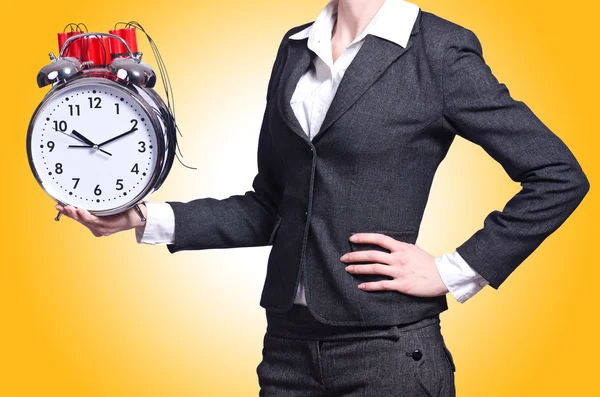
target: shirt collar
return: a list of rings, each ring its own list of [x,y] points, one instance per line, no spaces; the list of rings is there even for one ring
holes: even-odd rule
[[[358,42],[368,34],[377,36],[395,43],[403,47],[406,47],[414,24],[420,8],[417,5],[404,0],[386,0],[364,30],[352,43]],[[308,44],[309,48],[314,47],[315,43],[320,41],[330,42],[334,23],[337,15],[337,8],[338,0],[330,0],[311,25],[289,37],[290,39],[299,40],[308,38]]]

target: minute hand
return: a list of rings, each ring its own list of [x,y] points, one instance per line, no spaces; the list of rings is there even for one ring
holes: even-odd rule
[[[123,137],[124,136],[134,132],[137,131],[137,128],[132,128],[132,129],[128,131],[110,139],[98,144],[97,146],[99,147],[114,141]]]

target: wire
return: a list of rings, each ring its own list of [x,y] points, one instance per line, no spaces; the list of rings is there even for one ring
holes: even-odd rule
[[[79,31],[83,32],[88,33],[88,29],[86,25],[83,23],[77,23],[76,26]],[[84,29],[83,30],[81,29],[82,25]]]
[[[182,137],[184,137],[176,122],[175,103],[175,98],[167,68],[155,42],[142,26],[142,25],[135,21],[128,22],[117,22],[115,25],[115,31],[119,25],[123,25],[127,28],[135,27],[145,34],[152,50],[158,66],[163,87],[165,92],[167,107],[173,117],[173,121],[177,133]],[[180,163],[187,168],[194,169],[198,168],[188,166],[182,162],[179,156],[184,157],[183,155],[178,141],[176,139],[176,151],[175,155]]]
[[[76,31],[78,25],[74,23],[68,23],[63,30],[63,33],[66,33],[68,28],[72,29],[70,30],[71,32]]]
[[[71,22],[73,23],[68,23],[65,27],[64,26],[63,33],[67,33],[67,29],[70,29],[70,33],[77,32],[81,32],[80,27],[82,24],[85,29],[86,33],[87,31],[87,27],[82,23],[75,23]],[[68,50],[69,50],[74,41],[70,41],[67,45],[64,52],[66,54],[68,54]]]

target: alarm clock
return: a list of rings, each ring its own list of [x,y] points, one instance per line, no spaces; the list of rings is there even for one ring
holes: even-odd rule
[[[176,142],[176,124],[169,108],[154,89],[156,75],[149,65],[141,61],[141,53],[133,53],[126,42],[119,36],[102,33],[87,33],[73,36],[64,42],[58,58],[50,54],[52,63],[42,68],[37,79],[40,88],[52,83],[52,87],[44,97],[32,116],[27,133],[27,155],[32,172],[40,186],[49,196],[62,205],[81,207],[98,216],[117,214],[134,207],[141,218],[145,221],[137,204],[159,188],[169,173],[175,156]],[[95,67],[75,57],[63,55],[73,40],[88,40],[105,37],[120,41],[127,53],[107,62],[105,67]]]

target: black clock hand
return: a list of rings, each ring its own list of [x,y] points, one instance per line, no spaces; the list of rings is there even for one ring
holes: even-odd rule
[[[97,147],[86,145],[70,145],[67,147],[72,148],[90,148],[94,149]],[[110,156],[112,156],[112,154],[102,149],[98,148],[96,149]]]
[[[76,140],[80,142],[84,143],[80,138],[74,137],[74,136],[61,131],[56,131],[58,132]]]
[[[81,141],[88,144],[88,146],[78,145],[69,145],[69,148],[93,148],[99,150],[104,153],[110,156],[112,156],[112,154],[104,150],[99,148],[99,145],[97,145],[87,138],[75,130],[72,130],[72,134],[76,137]],[[70,136],[72,135],[65,134],[65,135]]]
[[[84,141],[86,143],[91,146],[95,146],[96,144],[75,130],[72,130],[72,134],[77,137]]]
[[[135,127],[130,130],[117,136],[98,144],[98,147],[102,146],[106,144],[114,141],[123,137],[124,136],[134,132],[138,130]]]

